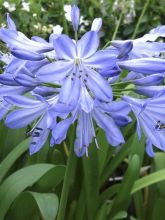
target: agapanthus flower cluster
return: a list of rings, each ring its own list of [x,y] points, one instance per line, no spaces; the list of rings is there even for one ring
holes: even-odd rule
[[[140,139],[142,129],[146,137],[147,151],[150,156],[154,156],[153,145],[162,150],[165,150],[164,138],[165,136],[165,87],[163,86],[165,67],[165,60],[163,55],[165,51],[165,43],[159,42],[155,42],[158,37],[165,37],[165,25],[152,30],[141,38],[134,40],[120,40],[112,41],[110,46],[104,49],[100,49],[100,43],[99,34],[102,24],[102,18],[95,18],[91,26],[91,30],[86,33],[78,40],[78,34],[80,15],[79,8],[74,5],[71,9],[71,20],[75,36],[75,40],[64,34],[51,34],[48,41],[36,36],[29,39],[22,33],[17,30],[15,24],[7,13],[7,20],[8,28],[0,28],[0,39],[5,42],[7,47],[10,52],[6,54],[1,53],[1,59],[5,64],[3,74],[0,75],[0,97],[1,101],[0,112],[0,119],[4,118],[7,126],[11,128],[21,128],[31,125],[31,129],[28,134],[31,136],[30,147],[30,155],[38,152],[43,146],[50,136],[50,147],[52,147],[64,141],[67,136],[67,132],[72,124],[76,123],[76,136],[74,144],[74,149],[77,156],[88,155],[88,148],[91,142],[95,141],[96,146],[99,148],[96,136],[96,128],[99,127],[104,130],[107,139],[110,145],[115,146],[120,146],[126,142],[120,129],[133,121],[129,115],[131,111],[135,114],[137,122],[137,131]],[[127,77],[122,77],[123,69],[128,72]],[[124,89],[119,89],[118,84],[125,85]],[[133,98],[133,96],[139,94],[142,99]],[[133,91],[126,96],[124,92],[129,90]]]

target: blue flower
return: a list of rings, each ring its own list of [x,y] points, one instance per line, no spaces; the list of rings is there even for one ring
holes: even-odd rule
[[[133,46],[132,50],[129,54],[129,59],[153,57],[160,57],[162,52],[163,54],[165,51],[165,43],[161,42],[155,42],[156,39],[160,37],[165,37],[165,24],[164,26],[160,26],[151,30],[147,35],[146,33],[143,37],[136,39],[130,41],[132,41]],[[126,40],[125,41],[119,40],[116,40],[112,41],[112,44],[115,48],[120,49],[126,43],[131,40]]]
[[[137,131],[140,139],[141,135],[141,127],[147,139],[147,142],[146,149],[149,156],[153,156],[154,154],[152,146],[153,145],[160,149],[161,150],[165,151],[164,141],[165,137],[165,95],[161,95],[161,96],[145,100],[137,99],[131,97],[125,96],[123,98],[130,106],[137,119]]]
[[[80,18],[80,13],[79,8],[75,5],[74,4],[71,8],[71,18],[74,31],[77,32]]]
[[[22,50],[22,52],[26,51],[32,52],[32,55],[38,52],[39,53],[47,52],[52,50],[53,49],[52,45],[45,41],[46,40],[39,41],[37,37],[37,41],[32,39],[31,41],[29,38],[28,38],[22,33],[16,30],[16,28],[15,24],[8,14],[7,15],[7,21],[9,29],[5,28],[1,28],[0,31],[0,39],[5,42],[10,49]]]
[[[94,120],[98,126],[103,129],[106,135],[107,140],[112,146],[116,146],[120,145],[124,143],[124,139],[120,129],[121,126],[124,126],[131,122],[131,118],[128,115],[130,108],[128,104],[122,101],[115,101],[108,103],[103,103],[98,100],[93,104],[95,105],[92,111],[88,112],[83,111],[80,105],[73,113],[72,111],[72,116],[61,121],[54,126],[52,130],[52,139],[51,141],[52,145],[61,143],[66,137],[67,132],[71,124],[77,119],[76,138],[74,145],[75,152],[78,157],[84,156],[84,154],[88,155],[88,148],[93,139],[94,139],[96,146],[99,148],[96,137],[95,131]],[[90,102],[88,100],[88,105]],[[121,114],[118,112],[122,112]]]
[[[112,91],[106,80],[97,72],[97,69],[110,68],[114,68],[116,59],[112,57],[105,51],[100,51],[96,52],[99,45],[99,41],[97,33],[94,31],[90,31],[85,34],[78,42],[74,42],[66,35],[62,35],[55,39],[54,40],[54,48],[56,52],[58,60],[42,67],[38,70],[36,74],[41,82],[61,82],[62,87],[59,100],[63,103],[67,104],[71,103],[69,98],[74,91],[75,101],[73,105],[76,105],[81,95],[80,88],[84,86],[89,89],[93,96],[104,101],[108,101],[112,100]]]
[[[118,62],[118,64],[120,68],[124,68],[135,72],[147,74],[164,73],[165,71],[165,61],[164,59],[156,58],[140,58],[138,59],[134,59]]]
[[[5,121],[6,125],[11,128],[21,128],[26,126],[30,124],[35,121],[35,123],[32,128],[30,132],[31,137],[30,146],[30,154],[33,154],[40,150],[46,141],[52,125],[56,124],[56,117],[59,116],[63,117],[62,116],[69,112],[69,110],[64,106],[57,103],[58,99],[58,95],[52,97],[46,100],[38,95],[35,95],[38,99],[32,99],[19,95],[10,96],[12,95],[8,96],[5,96],[5,100],[8,104],[16,106],[20,108],[22,108],[13,111],[8,114]]]

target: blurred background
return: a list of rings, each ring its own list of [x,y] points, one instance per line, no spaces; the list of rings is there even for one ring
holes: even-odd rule
[[[165,0],[96,0],[81,0],[77,1],[51,0],[12,0],[9,1],[0,1],[0,23],[2,27],[6,25],[5,13],[9,12],[16,23],[18,29],[29,37],[36,35],[38,35],[47,39],[50,33],[58,31],[63,27],[63,32],[68,33],[72,36],[72,28],[68,19],[68,15],[70,8],[69,4],[77,4],[80,8],[81,12],[80,27],[80,34],[89,30],[92,20],[97,17],[103,17],[103,26],[101,34],[102,40],[102,44],[112,39],[114,31],[117,27],[117,33],[116,38],[125,39],[136,37],[140,36],[146,33],[151,29],[165,23]],[[135,34],[135,29],[139,19],[140,19],[140,23],[138,29]]]

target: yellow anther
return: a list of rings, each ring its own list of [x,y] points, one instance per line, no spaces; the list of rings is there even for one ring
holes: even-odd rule
[[[75,58],[74,62],[75,62],[76,65],[78,65],[80,61],[79,58]]]

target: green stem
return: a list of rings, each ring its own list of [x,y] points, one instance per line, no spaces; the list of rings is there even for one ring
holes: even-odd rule
[[[60,88],[62,87],[58,84],[52,83],[42,83],[43,87],[44,86],[55,88]]]
[[[114,32],[112,38],[112,42],[116,37],[117,33],[122,20],[123,14],[124,13],[121,13],[118,21]],[[108,41],[102,49],[104,49],[110,45],[111,43],[111,41]]]
[[[61,0],[61,3],[63,15],[63,25],[65,34],[69,35],[68,34],[68,29],[67,22],[65,16],[64,9],[65,1],[63,0]]]
[[[129,84],[133,81],[128,81],[124,82],[119,82],[111,84],[109,85],[113,86],[122,85]]]
[[[120,15],[119,19],[116,26],[115,30],[112,37],[112,42],[116,37],[117,33],[122,20],[123,15],[123,11]]]
[[[68,157],[66,169],[64,179],[62,191],[60,200],[59,209],[58,213],[57,220],[64,220],[65,218],[65,212],[67,204],[69,191],[70,185],[73,178],[74,171],[76,159],[76,157],[74,153],[74,149],[73,145],[75,136],[75,127],[74,125],[73,132],[70,148],[69,157]]]
[[[110,45],[111,41],[108,41],[104,46],[102,49],[103,50]]]
[[[75,40],[77,43],[78,39],[78,35],[76,30],[75,35]]]
[[[140,16],[136,25],[135,29],[133,33],[132,38],[133,39],[136,37],[140,24],[143,17],[146,11],[149,4],[150,0],[147,0],[144,6]]]
[[[113,89],[113,92],[119,92],[130,91],[134,91],[134,89],[133,88],[130,88],[126,89]]]

